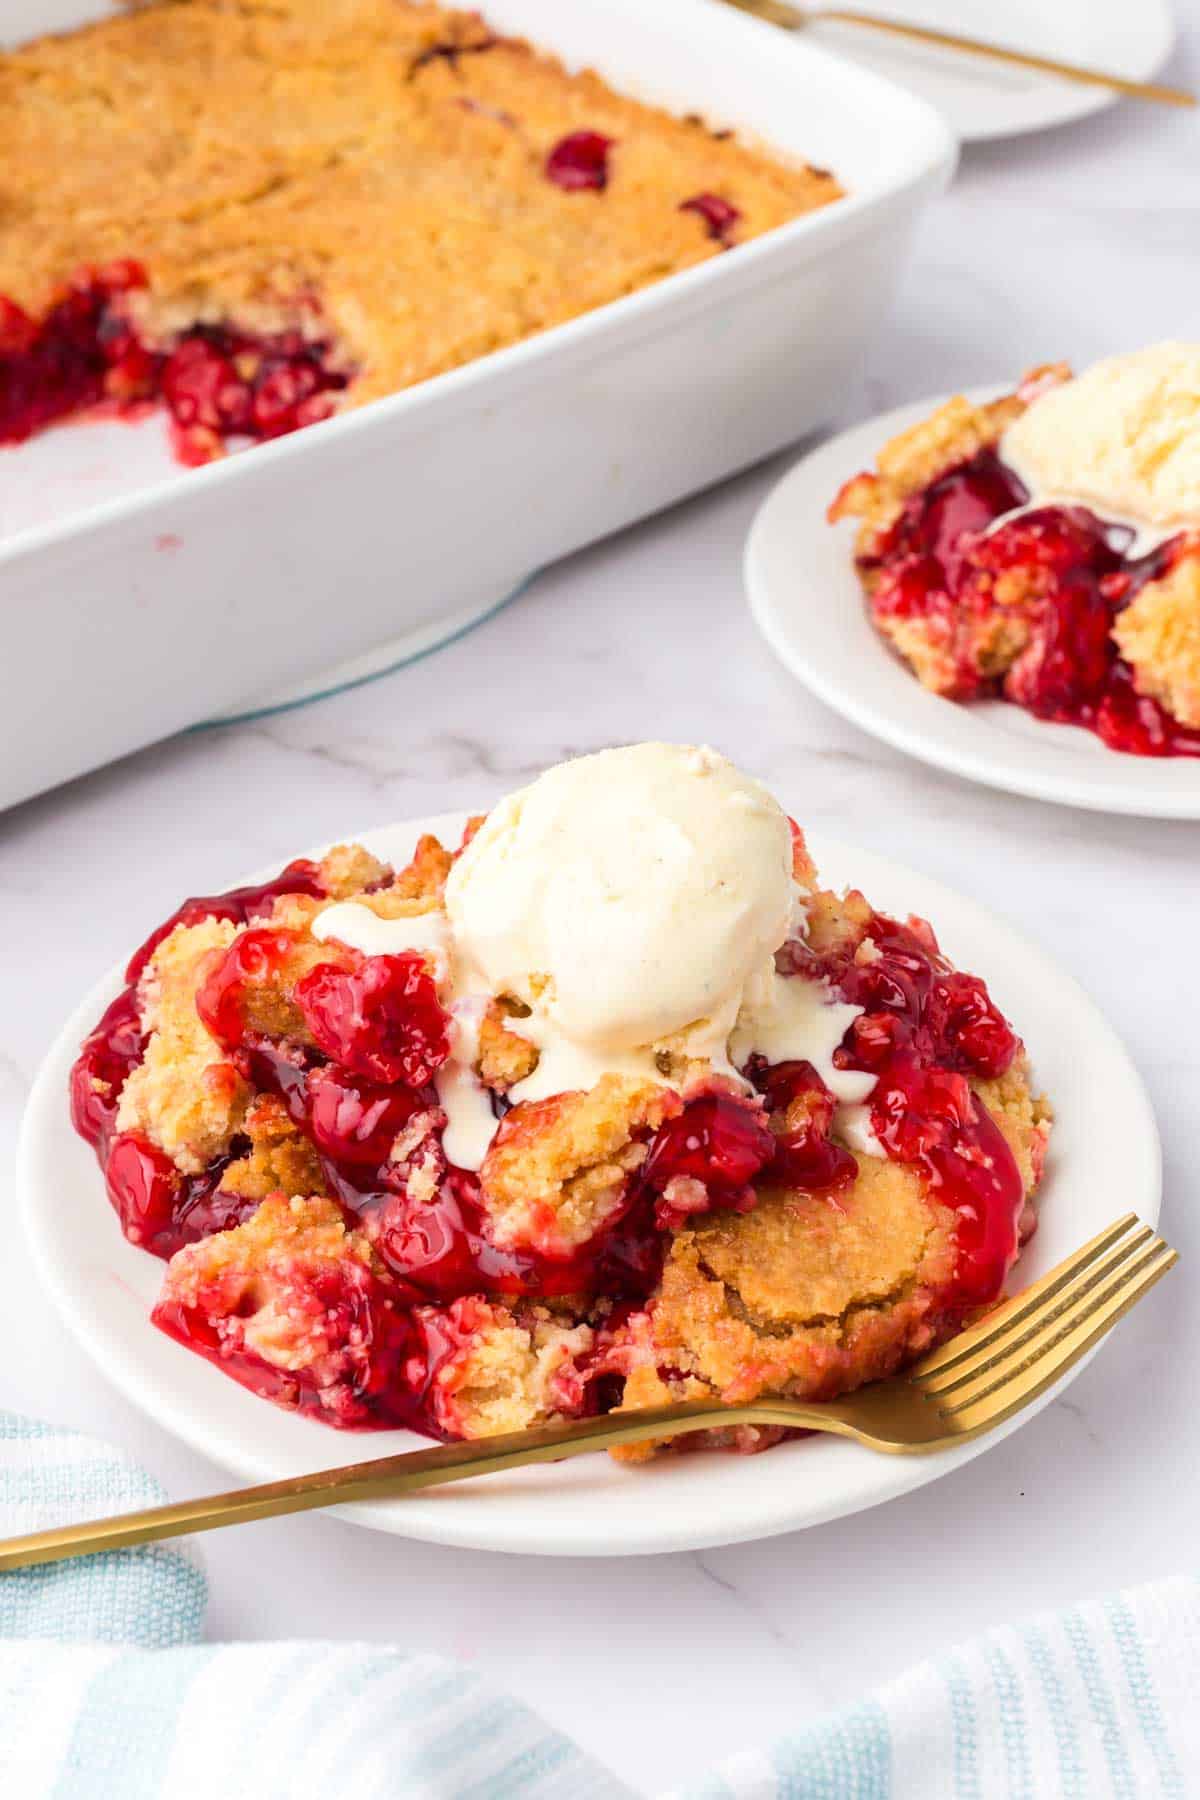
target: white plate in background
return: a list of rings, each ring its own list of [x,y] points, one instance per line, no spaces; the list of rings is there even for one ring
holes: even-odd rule
[[[546,1555],[617,1555],[688,1550],[765,1537],[854,1513],[933,1481],[995,1445],[1063,1390],[1061,1384],[989,1436],[931,1456],[887,1457],[829,1436],[784,1443],[757,1457],[701,1452],[630,1469],[602,1455],[485,1478],[402,1500],[339,1508],[341,1516],[369,1528],[461,1547]],[[66,1082],[78,1045],[122,984],[115,969],[87,996],[62,1031],[42,1066],[27,1107],[19,1149],[18,1182],[25,1223],[41,1275],[66,1324],[105,1376],[158,1424],[249,1483],[389,1454],[425,1441],[403,1432],[345,1433],[274,1407],[155,1329],[148,1316],[161,1284],[162,1263],[126,1242],[108,1205],[95,1156],[69,1125]],[[1141,1080],[1116,1036],[1078,985],[1011,928],[951,890],[877,855],[817,837],[809,845],[829,885],[859,885],[883,910],[929,916],[947,953],[962,967],[982,974],[1023,1035],[1057,1116],[1041,1197],[1041,1225],[1018,1265],[1016,1283],[1034,1280],[1125,1211],[1134,1210],[1153,1225],[1160,1205],[1161,1169],[1157,1129]],[[360,839],[383,858],[402,863],[424,829],[456,842],[465,814],[381,828]],[[1101,1353],[1121,1355],[1120,1333]]]
[[[1200,819],[1200,758],[1144,758],[1112,750],[1086,729],[1039,720],[1019,706],[1003,701],[957,703],[927,691],[872,626],[853,560],[854,521],[829,526],[825,513],[840,487],[851,475],[871,467],[886,440],[931,414],[945,396],[910,404],[841,433],[802,458],[773,488],[756,515],[745,545],[744,577],[753,618],[777,657],[822,701],[866,731],[914,757],[980,783],[1038,799],[1094,810],[1148,817]],[[979,401],[994,399],[997,389],[975,390],[970,397]]]
[[[900,83],[936,107],[962,142],[1019,135],[1082,118],[1114,103],[1120,97],[1109,91],[901,39],[866,28],[828,20],[812,27],[812,37],[824,46]],[[960,34],[1137,80],[1152,80],[1171,52],[1176,34],[1169,0],[1008,0],[999,7],[989,0],[868,0],[857,9]]]

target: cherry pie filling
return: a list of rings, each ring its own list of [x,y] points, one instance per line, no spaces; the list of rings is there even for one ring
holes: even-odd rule
[[[143,341],[130,317],[129,296],[148,286],[145,270],[132,259],[78,272],[37,320],[0,295],[0,444],[18,443],[54,422],[100,407],[121,416],[136,415],[155,402],[168,409],[174,454],[188,466],[210,461],[232,440],[266,441],[329,416],[337,393],[348,385],[350,374],[334,365],[329,341],[293,330],[262,336],[220,325],[196,324],[181,335],[169,351],[152,349]]]
[[[1113,749],[1146,756],[1200,756],[1200,731],[1182,725],[1157,700],[1136,693],[1132,671],[1111,637],[1112,622],[1147,583],[1165,576],[1182,550],[1182,538],[1172,539],[1146,556],[1128,554],[1134,536],[1129,528],[1105,522],[1084,507],[1050,505],[1019,513],[1029,494],[994,450],[985,450],[947,472],[909,500],[876,555],[858,559],[861,571],[878,578],[870,599],[878,621],[927,621],[945,628],[948,639],[960,645],[953,696],[962,699],[1002,696],[1044,719],[1089,728]],[[1023,592],[1003,609],[1028,630],[1028,643],[1003,675],[990,674],[976,656],[969,627],[997,616],[996,588],[1004,580],[1020,582]]]
[[[238,1138],[200,1174],[187,1175],[145,1137],[115,1130],[120,1089],[146,1048],[136,985],[154,949],[175,925],[213,916],[247,926],[208,968],[196,1006],[238,1076],[279,1099],[316,1151],[329,1194],[351,1227],[363,1229],[378,1262],[299,1271],[289,1285],[288,1307],[320,1337],[319,1374],[271,1366],[235,1337],[239,1303],[214,1288],[213,1307],[160,1302],[154,1322],[254,1390],[345,1425],[405,1425],[440,1436],[436,1380],[490,1306],[569,1300],[577,1314],[603,1302],[609,1336],[654,1294],[670,1234],[698,1211],[753,1208],[758,1181],[822,1194],[831,1207],[858,1171],[855,1156],[831,1138],[835,1101],[809,1062],[749,1065],[750,1096],[714,1080],[670,1100],[661,1126],[644,1134],[646,1154],[602,1230],[569,1255],[502,1247],[493,1240],[478,1177],[447,1162],[434,1079],[450,1051],[449,1022],[423,960],[414,954],[367,956],[337,943],[293,988],[308,1039],[273,1037],[255,1026],[254,989],[269,984],[297,941],[294,932],[262,922],[280,894],[322,895],[316,866],[301,860],[269,884],[187,901],[131,958],[125,987],[84,1042],[71,1076],[72,1119],[101,1161],[111,1202],[129,1240],[161,1257],[248,1220],[260,1202],[222,1189],[224,1171],[248,1146]],[[836,995],[864,1009],[845,1035],[835,1062],[876,1076],[869,1118],[885,1155],[922,1171],[933,1195],[957,1214],[958,1264],[942,1303],[946,1320],[956,1321],[997,1298],[1017,1251],[1024,1190],[1013,1154],[967,1080],[996,1078],[1012,1064],[1019,1043],[978,979],[951,969],[927,925],[870,916],[871,959],[790,944],[778,955],[781,973],[826,983]],[[580,1408],[612,1405],[620,1396],[611,1379],[589,1380],[586,1366],[575,1372],[573,1391]]]
[[[846,1000],[865,1009],[851,1024],[833,1060],[842,1068],[872,1073],[877,1080],[868,1101],[871,1127],[889,1158],[919,1168],[934,1196],[956,1214],[957,1266],[954,1281],[943,1297],[943,1312],[954,1322],[996,1299],[1018,1251],[1025,1189],[1008,1142],[970,1086],[969,1076],[985,1082],[1002,1076],[1016,1059],[1019,1041],[978,978],[954,970],[942,956],[929,924],[914,918],[904,925],[876,912],[867,926],[865,939],[875,952],[866,960],[849,948],[817,956],[797,944],[785,952],[797,977],[823,980]]]

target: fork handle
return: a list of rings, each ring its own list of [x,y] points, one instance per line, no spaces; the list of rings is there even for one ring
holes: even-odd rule
[[[863,26],[941,47],[969,52],[988,59],[1049,74],[1081,84],[1108,88],[1128,96],[1186,107],[1196,105],[1195,95],[1185,90],[1161,84],[1137,81],[1092,68],[1008,47],[997,43],[849,9],[821,7],[818,16]]]
[[[785,0],[730,0],[731,4],[786,29],[796,30],[826,19],[862,27],[1050,75],[1082,84],[1106,88],[1130,97],[1182,107],[1196,106],[1195,95],[1186,90],[1157,83],[1137,81],[1104,71],[1005,46],[991,41],[849,8],[819,4],[806,9],[788,5]]]
[[[840,1432],[848,1430],[834,1403],[801,1409],[796,1403],[764,1400],[738,1407],[699,1401],[625,1412],[470,1441],[449,1443],[225,1493],[0,1540],[0,1572],[286,1514],[343,1504],[397,1497],[427,1488],[529,1464],[550,1462],[649,1438],[668,1438],[707,1427],[752,1424],[803,1426]]]

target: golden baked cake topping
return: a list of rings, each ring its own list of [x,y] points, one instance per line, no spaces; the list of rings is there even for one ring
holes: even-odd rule
[[[271,437],[431,377],[700,263],[840,197],[834,177],[745,146],[730,134],[623,97],[592,72],[569,73],[552,57],[492,30],[479,15],[392,0],[162,0],[69,34],[41,39],[0,57],[0,370],[0,442],[13,441],[84,406],[164,401],[184,460],[205,461],[231,440]]]

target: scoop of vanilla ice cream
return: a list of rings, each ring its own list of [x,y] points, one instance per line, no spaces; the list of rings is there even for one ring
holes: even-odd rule
[[[446,887],[446,904],[458,955],[471,980],[490,992],[516,995],[573,1043],[616,1053],[673,1037],[700,1022],[721,1020],[720,1035],[728,1035],[747,982],[787,937],[795,896],[788,818],[767,790],[712,750],[649,742],[605,751],[558,765],[496,807],[453,868]]]
[[[1200,344],[1167,342],[1097,363],[1084,374],[1039,396],[1002,436],[1000,454],[1037,498],[1075,499],[1119,518],[1161,527],[1200,525]]]

